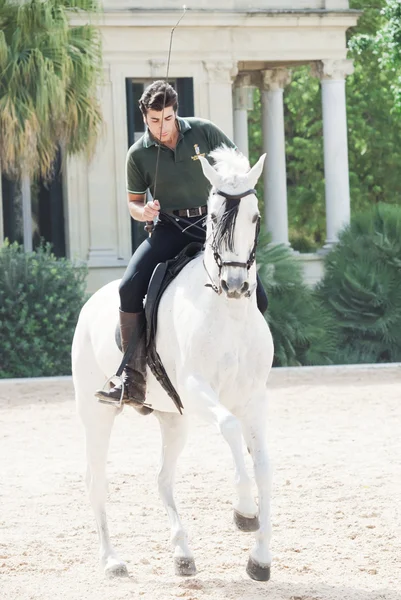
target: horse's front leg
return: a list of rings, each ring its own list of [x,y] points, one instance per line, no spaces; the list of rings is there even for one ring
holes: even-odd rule
[[[234,483],[238,498],[234,504],[234,521],[239,530],[246,531],[255,531],[259,528],[258,516],[258,509],[252,496],[252,483],[247,471],[244,458],[242,430],[240,422],[228,409],[221,404],[215,392],[207,383],[190,376],[186,380],[186,387],[188,395],[185,406],[190,402],[197,413],[205,420],[216,425],[231,449],[234,465]]]
[[[175,503],[173,492],[176,464],[177,460],[185,445],[187,438],[188,427],[187,418],[181,414],[154,412],[160,423],[162,439],[162,450],[161,463],[158,478],[158,482],[159,492],[166,509],[171,525],[171,542],[174,548],[174,561],[176,574],[182,576],[191,576],[196,574],[196,569],[194,559],[192,553],[189,548],[187,534],[181,522]]]
[[[270,546],[272,533],[271,520],[271,502],[272,470],[269,458],[266,439],[267,437],[265,413],[266,400],[265,394],[261,394],[260,402],[255,402],[256,410],[249,409],[241,418],[244,436],[253,460],[256,485],[258,490],[259,508],[259,529],[255,532],[256,543],[250,554],[247,569],[247,573],[253,580],[266,581],[270,579],[271,555]]]

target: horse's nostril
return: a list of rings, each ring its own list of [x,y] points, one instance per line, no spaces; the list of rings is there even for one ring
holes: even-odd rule
[[[242,292],[240,293],[246,293],[249,289],[249,284],[248,282],[244,282],[242,286],[240,291]]]
[[[221,282],[221,286],[224,292],[228,292],[229,290],[226,280],[222,279]]]

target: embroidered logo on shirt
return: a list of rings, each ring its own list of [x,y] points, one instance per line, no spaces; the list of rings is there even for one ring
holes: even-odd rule
[[[191,156],[192,160],[199,160],[200,155],[201,156],[204,157],[205,155],[205,153],[200,153],[199,145],[198,144],[194,144],[195,156]]]

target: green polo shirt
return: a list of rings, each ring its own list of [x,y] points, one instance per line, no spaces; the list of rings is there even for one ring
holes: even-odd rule
[[[230,147],[235,147],[232,141],[216,126],[208,120],[190,117],[184,118],[176,117],[180,132],[176,147],[173,151],[161,143],[156,191],[157,198],[163,211],[168,212],[179,209],[197,207],[206,205],[211,185],[204,175],[198,157],[200,155],[206,156],[220,145],[225,144]],[[159,143],[148,130],[144,134],[128,151],[126,165],[127,191],[134,194],[144,194],[148,188],[154,197],[154,186],[157,156]]]

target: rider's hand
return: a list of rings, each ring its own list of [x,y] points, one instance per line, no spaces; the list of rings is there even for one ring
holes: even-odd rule
[[[143,216],[146,221],[153,221],[160,211],[160,206],[159,201],[155,200],[146,204],[143,209]]]

